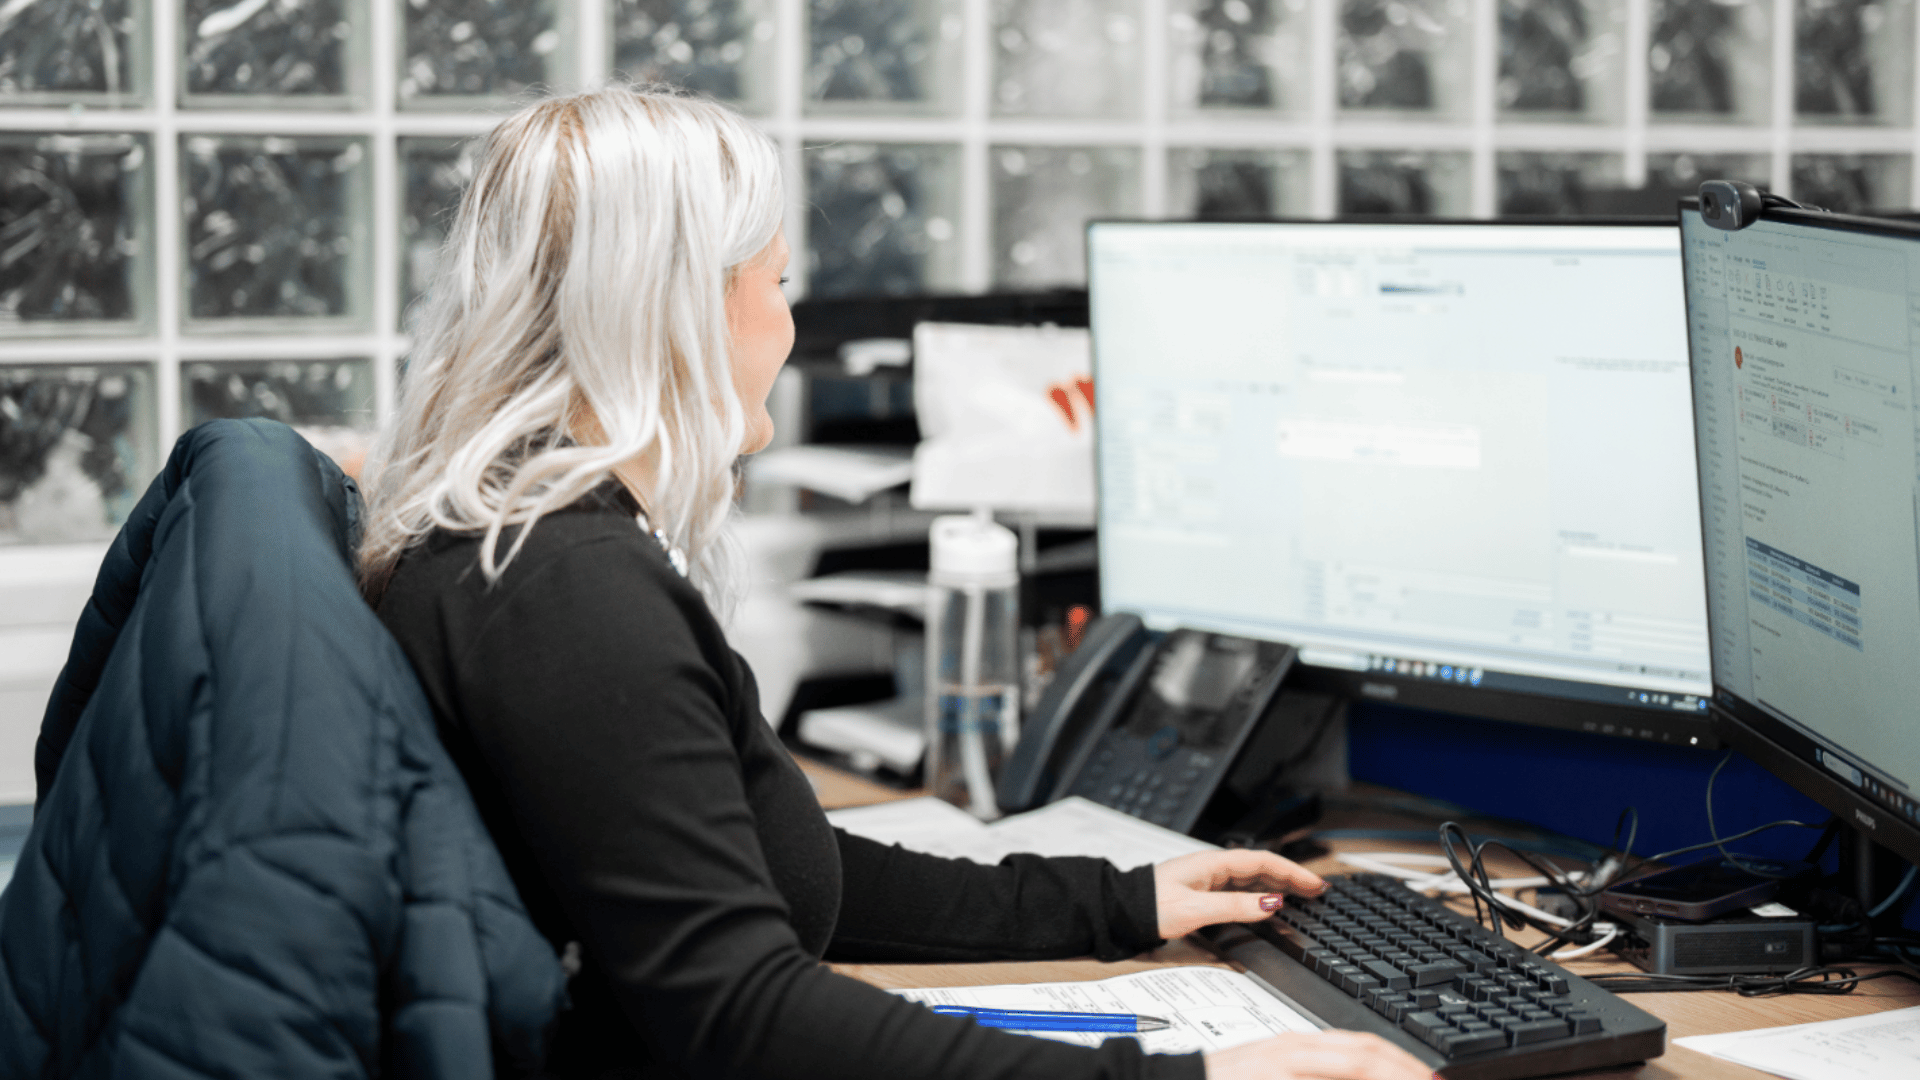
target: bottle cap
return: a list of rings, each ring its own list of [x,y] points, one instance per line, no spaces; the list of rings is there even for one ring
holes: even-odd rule
[[[1017,584],[1017,539],[1012,531],[982,517],[954,515],[935,518],[930,532],[931,580],[937,584],[978,585],[990,587],[1007,587]]]

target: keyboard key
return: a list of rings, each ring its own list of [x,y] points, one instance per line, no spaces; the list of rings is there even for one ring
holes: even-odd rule
[[[1603,1031],[1603,1021],[1600,1013],[1592,1010],[1574,1010],[1565,1015],[1565,1019],[1572,1025],[1574,1034],[1590,1034]]]
[[[1568,1022],[1553,1018],[1542,1020],[1526,1020],[1505,1028],[1515,1046],[1545,1041],[1565,1037],[1571,1032]]]
[[[1465,965],[1453,960],[1425,962],[1410,965],[1405,972],[1411,977],[1415,986],[1424,987],[1450,982],[1454,976],[1467,970]]]
[[[1497,970],[1499,966],[1492,957],[1471,948],[1460,947],[1453,950],[1452,955],[1455,959],[1465,964],[1477,973],[1484,975]]]
[[[1402,990],[1412,987],[1412,980],[1405,972],[1382,960],[1368,960],[1359,965],[1366,971],[1379,979],[1382,985],[1393,990]]]
[[[1453,1056],[1502,1049],[1507,1046],[1508,1038],[1505,1033],[1495,1030],[1471,1031],[1449,1037],[1435,1047],[1449,1056]]]
[[[1434,1032],[1450,1029],[1450,1025],[1437,1013],[1421,1011],[1409,1012],[1401,1022],[1402,1029],[1425,1041]]]

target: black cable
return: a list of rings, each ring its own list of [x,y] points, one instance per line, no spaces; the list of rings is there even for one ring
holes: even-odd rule
[[[1440,826],[1439,839],[1444,853],[1455,874],[1463,882],[1474,902],[1476,921],[1485,926],[1488,913],[1492,919],[1491,930],[1504,936],[1503,925],[1518,929],[1530,923],[1518,912],[1508,907],[1491,884],[1491,877],[1485,865],[1483,853],[1486,846],[1500,842],[1491,838],[1474,841],[1459,823],[1450,821]],[[1456,839],[1467,847],[1468,861],[1464,866],[1455,845]],[[1490,910],[1483,914],[1482,903]]]
[[[1829,818],[1823,828],[1822,834],[1800,861],[1816,868],[1827,850],[1838,836],[1844,823],[1837,814]]]
[[[1651,973],[1611,973],[1585,976],[1587,981],[1615,993],[1729,991],[1748,997],[1794,994],[1840,995],[1850,993],[1861,983],[1888,977],[1901,977],[1920,984],[1920,974],[1902,967],[1892,967],[1862,975],[1850,968],[1817,966],[1800,968],[1782,975],[1737,974],[1731,975],[1667,975]]]
[[[1713,844],[1727,861],[1736,867],[1756,876],[1773,880],[1784,880],[1796,875],[1769,872],[1744,863],[1727,849],[1726,844],[1752,834],[1755,830],[1722,840],[1715,825],[1713,792],[1717,777],[1734,755],[1735,751],[1729,749],[1710,774],[1706,788],[1705,804],[1709,833],[1713,840]],[[1800,827],[1817,827],[1825,829],[1826,825],[1816,826],[1798,822],[1791,822]],[[1785,823],[1777,822],[1764,828],[1774,827]]]
[[[1596,893],[1617,883],[1629,880],[1631,874],[1650,863],[1661,862],[1676,856],[1710,848],[1719,848],[1724,856],[1741,869],[1760,876],[1781,879],[1793,876],[1765,873],[1739,862],[1724,846],[1777,827],[1826,828],[1828,823],[1814,824],[1791,819],[1783,819],[1754,827],[1729,837],[1720,837],[1701,843],[1667,851],[1636,860],[1609,883],[1595,885],[1591,891]]]
[[[1545,948],[1572,941],[1584,944],[1591,940],[1590,925],[1597,913],[1597,906],[1588,904],[1580,919],[1565,927],[1550,923],[1514,906],[1493,888],[1485,860],[1485,852],[1494,846],[1504,850],[1571,895],[1576,888],[1563,870],[1535,854],[1518,849],[1499,839],[1473,840],[1457,822],[1447,822],[1440,828],[1439,841],[1454,873],[1464,884],[1473,902],[1476,921],[1485,927],[1491,918],[1491,930],[1504,936],[1505,929],[1530,926],[1548,935]],[[1468,856],[1463,860],[1457,844],[1466,846]]]
[[[1787,208],[1813,212],[1826,212],[1824,208],[1808,204],[1804,204],[1785,197],[1763,191],[1761,195],[1763,208]]]

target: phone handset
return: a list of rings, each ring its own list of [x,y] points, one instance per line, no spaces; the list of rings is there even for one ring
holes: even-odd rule
[[[1117,684],[1158,636],[1147,630],[1136,614],[1116,613],[1102,617],[1086,630],[1080,646],[1064,660],[1023,728],[1018,743],[1003,772],[996,797],[1001,811],[1011,814],[1031,809],[1049,802],[1074,753],[1089,742],[1090,728]]]

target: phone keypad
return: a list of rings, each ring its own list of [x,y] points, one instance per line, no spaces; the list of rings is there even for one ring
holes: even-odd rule
[[[1215,755],[1202,752],[1176,750],[1168,758],[1157,758],[1150,752],[1143,755],[1137,747],[1115,746],[1125,737],[1110,735],[1083,768],[1072,792],[1161,826],[1183,829],[1188,826],[1196,790],[1207,778],[1216,762]]]

